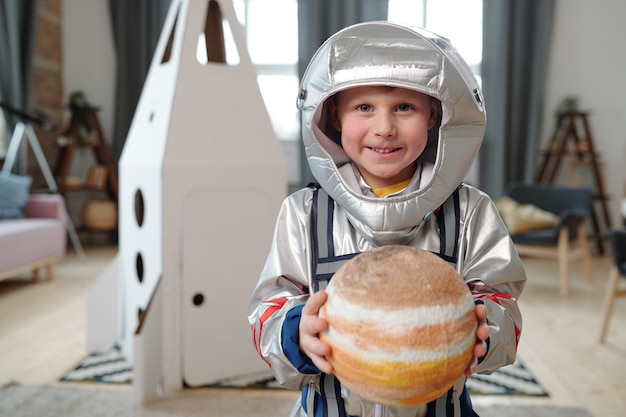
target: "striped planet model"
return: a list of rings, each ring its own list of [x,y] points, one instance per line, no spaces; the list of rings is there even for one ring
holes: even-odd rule
[[[337,377],[348,389],[371,401],[393,406],[423,404],[435,399],[448,390],[464,373],[471,360],[477,324],[473,298],[466,284],[455,270],[438,256],[427,251],[408,246],[390,245],[362,253],[343,265],[333,277],[327,288],[328,298],[319,314],[329,322],[329,329],[319,336],[332,347],[332,352],[327,358]]]

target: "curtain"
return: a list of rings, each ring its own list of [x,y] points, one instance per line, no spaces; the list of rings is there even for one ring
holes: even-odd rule
[[[28,110],[30,103],[31,77],[35,34],[37,0],[0,0],[0,101],[20,110]],[[12,130],[17,121],[11,114],[5,111],[7,129]],[[15,164],[15,169],[20,172],[25,168],[24,156],[18,158]]]
[[[483,56],[481,69],[482,83],[487,115],[487,125],[484,139],[479,155],[479,186],[493,198],[501,196],[507,184],[514,181],[532,181],[538,156],[538,145],[541,141],[540,135],[544,85],[546,79],[555,0],[483,0]]]
[[[388,0],[345,0],[341,1],[331,0],[298,0],[298,26],[299,30],[298,37],[299,55],[298,68],[299,74],[301,78],[310,59],[321,44],[329,37],[339,30],[352,24],[367,21],[387,19],[388,5]],[[300,163],[301,185],[306,185],[313,180],[302,144],[300,150]]]
[[[109,0],[109,4],[114,40],[117,56],[115,109],[113,135],[112,139],[114,155],[114,161],[118,160],[122,150],[152,59],[170,4],[170,0]]]

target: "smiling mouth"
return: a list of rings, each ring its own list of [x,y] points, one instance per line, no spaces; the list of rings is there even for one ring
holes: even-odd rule
[[[384,154],[386,154],[394,152],[400,149],[401,148],[379,148],[369,147],[369,149],[377,153]]]

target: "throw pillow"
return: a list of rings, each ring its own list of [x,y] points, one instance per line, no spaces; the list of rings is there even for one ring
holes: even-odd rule
[[[23,210],[28,200],[30,193],[30,186],[32,181],[31,177],[18,175],[7,173],[0,173],[0,219],[22,218],[24,215]]]
[[[558,215],[542,210],[534,205],[526,204],[521,204],[507,196],[505,196],[496,201],[496,206],[507,228],[511,234],[516,234],[534,230],[549,229],[555,227],[559,219]]]

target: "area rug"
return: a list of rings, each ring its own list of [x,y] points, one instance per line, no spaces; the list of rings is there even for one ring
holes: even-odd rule
[[[293,404],[297,399],[297,393],[284,390],[243,390],[221,389],[184,390],[173,397],[159,399],[142,407],[133,406],[133,394],[131,386],[94,384],[85,385],[65,384],[50,386],[26,386],[11,384],[0,388],[0,416],[5,417],[142,417],[266,417],[287,416]],[[478,400],[475,409],[481,417],[593,417],[587,410],[576,406],[548,404],[490,403],[481,404]]]
[[[526,369],[519,359],[514,364],[501,368],[490,375],[473,375],[467,382],[467,386],[472,395],[509,395],[548,396],[547,392],[527,368]],[[62,377],[60,381],[85,382],[95,382],[119,384],[132,384],[132,366],[123,356],[119,347],[115,346],[109,352],[90,355],[75,368]],[[208,387],[233,388],[282,389],[276,382],[269,370],[265,372],[229,378],[206,386]]]
[[[103,353],[93,353],[88,356],[72,370],[61,377],[61,381],[84,382],[95,382],[121,384],[128,384],[132,383],[132,367],[130,362],[122,355],[120,347],[116,345],[110,351]]]

